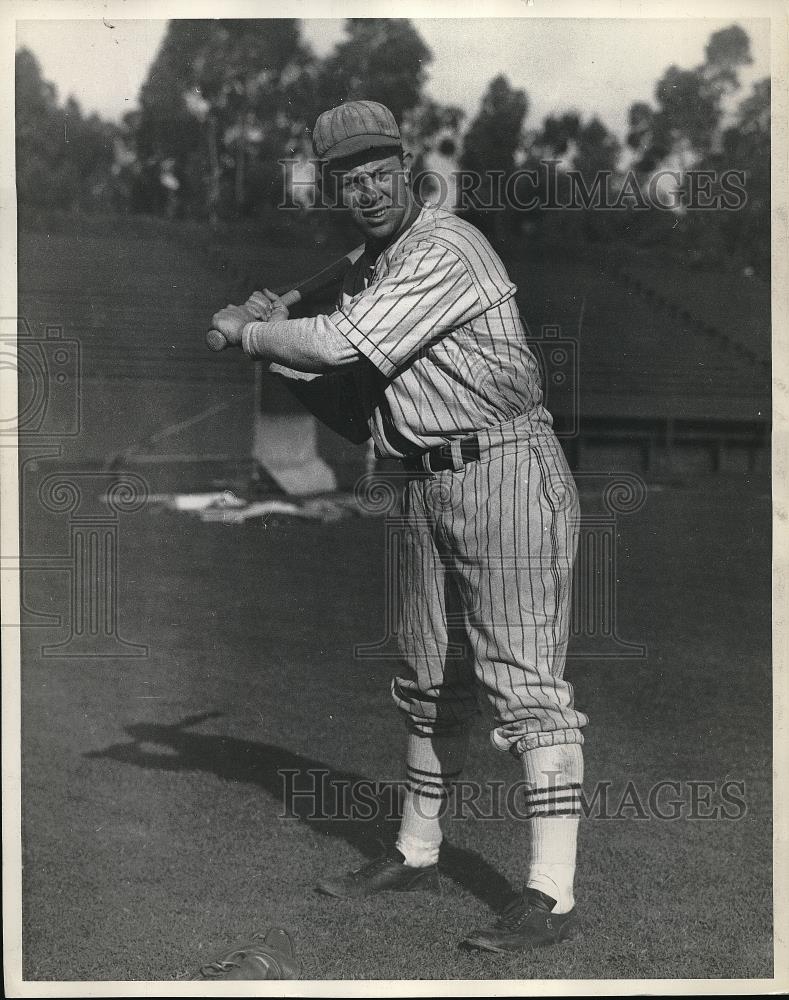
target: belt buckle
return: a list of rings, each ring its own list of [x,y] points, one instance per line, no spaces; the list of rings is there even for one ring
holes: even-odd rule
[[[436,446],[422,453],[421,459],[423,467],[429,474],[436,475],[441,471],[450,470],[454,472],[461,471],[465,464],[464,458],[461,451],[459,440],[453,440]],[[433,467],[431,460],[431,454],[435,456],[437,468]]]
[[[480,450],[478,437],[475,435],[464,439],[460,443],[460,453],[463,459],[464,463],[466,463],[479,460],[480,454]]]

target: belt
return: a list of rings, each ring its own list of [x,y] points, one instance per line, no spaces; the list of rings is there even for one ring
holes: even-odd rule
[[[404,467],[407,471],[417,473],[434,473],[447,470],[459,471],[463,466],[480,458],[480,446],[476,434],[461,440],[439,445],[418,454],[406,456],[401,460]]]

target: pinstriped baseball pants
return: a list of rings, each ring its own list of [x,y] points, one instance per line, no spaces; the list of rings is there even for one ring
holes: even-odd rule
[[[583,742],[581,731],[588,718],[574,708],[573,687],[563,677],[569,629],[573,563],[577,546],[580,515],[576,487],[557,439],[549,429],[533,435],[520,435],[515,431],[501,440],[482,440],[481,458],[457,469],[413,476],[405,484],[402,500],[402,545],[399,572],[399,648],[402,666],[392,684],[393,698],[415,731],[424,734],[460,732],[479,711],[478,696],[484,693],[493,709],[499,746],[519,753],[540,746]]]

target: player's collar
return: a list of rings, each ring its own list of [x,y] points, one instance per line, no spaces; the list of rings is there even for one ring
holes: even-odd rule
[[[407,237],[415,227],[424,219],[427,212],[431,210],[431,206],[428,203],[421,206],[420,210],[392,243],[385,247],[380,253],[376,253],[367,245],[363,256],[366,263],[369,261],[373,266],[382,256],[390,260],[396,249]]]

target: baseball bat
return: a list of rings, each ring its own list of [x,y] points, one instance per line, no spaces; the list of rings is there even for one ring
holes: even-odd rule
[[[351,265],[361,257],[366,246],[362,244],[299,283],[280,296],[286,306],[291,307],[311,295],[323,290],[340,280]],[[221,351],[229,345],[222,331],[211,329],[206,336],[207,346],[213,351]]]

